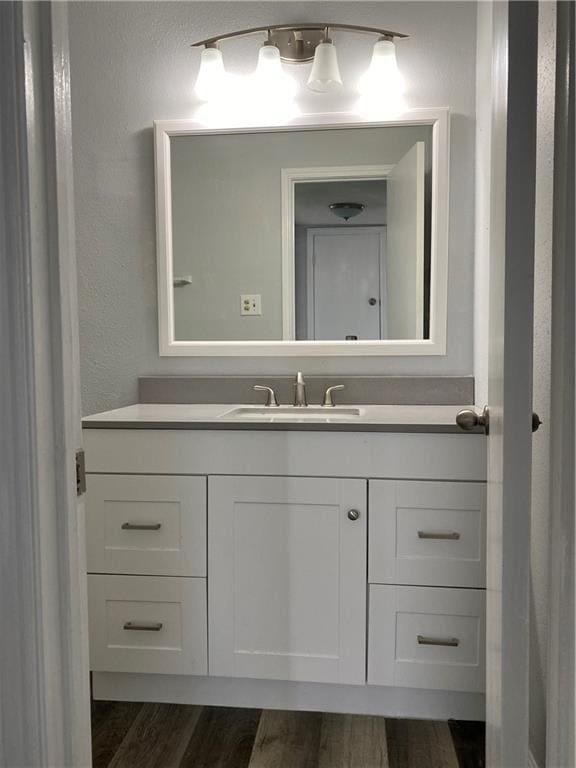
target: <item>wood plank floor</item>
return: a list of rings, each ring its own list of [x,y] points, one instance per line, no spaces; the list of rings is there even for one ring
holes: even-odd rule
[[[482,724],[457,721],[448,722],[405,720],[366,716],[173,705],[114,702],[92,702],[93,768],[484,768],[484,730]]]

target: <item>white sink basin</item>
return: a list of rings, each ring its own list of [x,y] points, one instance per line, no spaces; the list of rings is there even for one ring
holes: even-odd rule
[[[338,406],[333,407],[310,406],[305,407],[285,406],[274,407],[244,406],[235,408],[221,415],[220,418],[230,420],[255,421],[276,422],[281,421],[285,422],[320,421],[326,422],[337,421],[352,421],[359,418],[363,412],[361,408]]]

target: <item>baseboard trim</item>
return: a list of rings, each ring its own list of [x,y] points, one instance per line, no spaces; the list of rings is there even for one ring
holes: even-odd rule
[[[368,714],[392,717],[444,720],[452,719],[483,720],[485,715],[485,699],[484,694],[375,686],[356,686],[333,684],[306,683],[266,680],[148,674],[92,672],[93,698],[100,700],[170,703],[214,706],[223,706]]]

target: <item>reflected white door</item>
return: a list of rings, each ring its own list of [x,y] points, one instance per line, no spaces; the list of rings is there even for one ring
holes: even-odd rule
[[[387,250],[386,271],[389,291],[386,312],[389,339],[423,339],[424,319],[424,221],[425,199],[425,142],[417,142],[394,167],[387,178]]]
[[[528,764],[530,523],[532,443],[531,427],[532,413],[533,281],[535,193],[537,23],[538,3],[491,3],[492,57],[493,72],[490,180],[489,375],[488,395],[490,414],[488,442],[487,563],[487,763],[492,768],[524,768]]]
[[[307,255],[308,339],[325,340],[344,340],[348,337],[369,340],[386,338],[386,329],[382,327],[382,306],[385,296],[383,267],[386,231],[384,227],[336,227],[308,229]]]

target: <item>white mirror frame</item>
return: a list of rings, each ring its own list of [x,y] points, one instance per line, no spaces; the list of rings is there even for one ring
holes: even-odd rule
[[[448,108],[430,109],[409,110],[393,120],[379,121],[364,119],[351,113],[310,114],[294,120],[288,125],[217,128],[205,127],[192,119],[154,121],[155,148],[159,348],[159,356],[256,356],[279,357],[373,356],[404,356],[443,355],[446,351],[449,201],[449,112]],[[314,130],[336,128],[385,127],[403,125],[431,125],[433,129],[432,142],[431,255],[430,276],[430,338],[421,340],[295,341],[183,341],[175,339],[174,325],[170,138],[174,136]],[[286,215],[291,207],[290,202],[282,212],[283,223],[282,286],[284,304],[294,291],[293,268],[293,240],[287,229]],[[284,335],[290,336],[293,323],[290,313],[283,312]],[[293,193],[293,180],[285,176],[279,183],[290,185]]]

